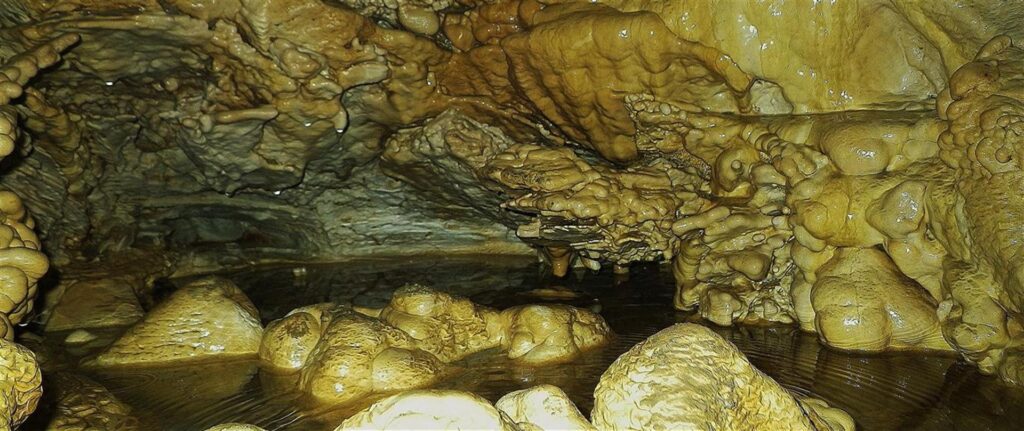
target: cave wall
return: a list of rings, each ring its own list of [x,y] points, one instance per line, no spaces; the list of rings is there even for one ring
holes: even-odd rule
[[[1024,381],[1020,349],[1024,278],[1019,257],[1022,82],[1023,9],[994,0],[961,3],[876,0],[834,2],[465,0],[453,1],[189,0],[47,1],[0,0],[0,41],[4,59],[64,34],[80,38],[59,66],[36,78],[18,101],[23,132],[18,154],[4,161],[4,185],[19,192],[38,220],[44,247],[59,267],[80,268],[90,262],[134,261],[122,256],[148,253],[208,269],[272,260],[325,259],[380,253],[526,253],[538,248],[559,276],[574,266],[627,272],[635,262],[671,262],[678,287],[675,305],[717,323],[789,323],[814,332],[828,345],[849,350],[956,350],[988,372]]]

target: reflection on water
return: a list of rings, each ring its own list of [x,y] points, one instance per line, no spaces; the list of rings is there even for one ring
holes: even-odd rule
[[[629,280],[617,279],[608,272],[571,274],[564,280],[550,279],[533,259],[501,257],[467,258],[410,258],[376,259],[344,264],[264,267],[228,274],[251,297],[266,322],[282,316],[293,308],[318,302],[330,301],[378,307],[386,303],[395,289],[408,282],[418,282],[500,308],[550,299],[599,311],[619,336],[611,346],[564,365],[539,368],[520,367],[494,352],[482,352],[461,362],[461,371],[440,386],[474,391],[493,401],[508,392],[542,383],[554,384],[565,390],[585,413],[593,407],[592,392],[602,372],[618,355],[653,333],[676,322],[694,319],[691,315],[674,311],[671,306],[672,282],[671,273],[655,266],[635,268]],[[1024,425],[1024,392],[1005,387],[952,357],[902,354],[854,355],[828,350],[819,345],[814,336],[785,327],[714,328],[741,349],[756,366],[794,392],[819,397],[849,412],[863,430],[1011,430]],[[221,422],[248,422],[272,430],[330,430],[352,411],[309,406],[292,390],[294,377],[262,373],[255,362],[244,361],[163,369],[119,370],[88,374],[133,408],[146,429],[199,430]]]

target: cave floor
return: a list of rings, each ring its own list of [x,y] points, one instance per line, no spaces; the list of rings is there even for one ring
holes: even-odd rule
[[[384,306],[396,288],[411,281],[468,297],[475,302],[501,308],[534,302],[562,302],[599,311],[618,335],[611,345],[564,365],[532,368],[515,365],[496,352],[481,352],[461,362],[461,371],[439,386],[473,391],[493,401],[510,391],[546,383],[562,387],[585,414],[592,408],[592,392],[601,374],[615,358],[640,341],[673,323],[694,320],[695,316],[672,309],[673,279],[666,267],[651,266],[634,267],[628,279],[613,275],[609,269],[599,273],[579,272],[558,280],[548,275],[534,258],[505,257],[379,258],[332,264],[262,266],[221,274],[235,281],[258,307],[265,324],[300,306],[329,301],[372,307]],[[757,367],[794,392],[824,399],[850,413],[862,430],[1013,430],[1024,421],[1024,393],[1008,388],[952,357],[905,354],[860,355],[827,350],[813,336],[789,327],[713,327],[720,334],[738,346]],[[100,383],[132,408],[132,413],[142,421],[142,429],[193,430],[227,422],[246,422],[272,430],[330,430],[352,411],[309,405],[293,390],[295,378],[265,373],[254,360],[167,368],[123,369],[100,372],[79,371]],[[70,362],[102,347],[118,334],[112,332],[81,348],[61,352]],[[159,298],[188,279],[162,282],[154,294]],[[65,334],[50,333],[43,343],[58,347]],[[32,420],[45,421],[45,408]]]

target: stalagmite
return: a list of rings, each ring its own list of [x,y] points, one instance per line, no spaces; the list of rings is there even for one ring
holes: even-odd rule
[[[0,360],[0,429],[110,428],[161,429],[399,428],[578,429],[1012,429],[1024,404],[1024,69],[1024,5],[1000,0],[917,1],[335,0],[0,0]],[[903,420],[886,423],[880,410]]]

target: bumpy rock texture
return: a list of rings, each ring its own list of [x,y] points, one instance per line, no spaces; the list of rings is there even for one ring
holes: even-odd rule
[[[736,347],[705,327],[692,324],[678,324],[657,333],[618,358],[602,375],[595,392],[595,403],[591,417],[594,425],[601,430],[681,429],[694,430],[789,430],[852,429],[852,421],[847,415],[843,421],[832,420],[836,424],[848,423],[851,428],[830,428],[815,410],[830,410],[818,400],[810,401],[813,408],[809,408],[774,381],[753,367]],[[842,416],[846,414],[831,409],[830,416]]]
[[[131,414],[131,408],[102,386],[83,376],[66,373],[57,373],[52,375],[47,375],[47,395],[51,400],[53,413],[47,425],[46,431],[63,431],[67,430],[84,431],[119,430],[132,431],[141,429],[138,419]]]
[[[226,279],[211,277],[192,282],[178,290],[148,313],[141,321],[134,325],[104,351],[87,363],[91,366],[98,366],[162,364],[253,356],[258,353],[263,331],[256,308],[238,287]]]
[[[1022,69],[1024,8],[997,0],[942,2],[887,0],[824,2],[557,0],[236,0],[0,1],[0,57],[7,59],[0,82],[0,107],[0,155],[9,155],[2,184],[18,194],[1,194],[0,311],[6,333],[30,311],[38,280],[47,269],[42,243],[58,266],[73,268],[147,253],[163,255],[183,272],[276,259],[341,257],[354,254],[448,252],[524,253],[535,247],[560,276],[576,265],[596,269],[609,264],[621,275],[635,262],[671,262],[678,281],[677,306],[719,324],[785,322],[819,334],[822,342],[848,350],[955,350],[985,372],[1023,382],[1021,220]],[[397,304],[381,318],[408,331],[418,348],[446,361],[496,340],[523,361],[546,361],[556,340],[570,350],[586,348],[593,325],[583,316],[559,317],[544,341],[516,335],[482,339],[477,315],[467,316],[468,333],[427,323],[431,316],[460,314],[459,307],[418,310]],[[293,368],[316,348],[297,338],[283,365]],[[70,46],[61,66],[22,86]],[[422,334],[430,329],[445,335],[431,347]]]
[[[28,321],[38,293],[38,282],[49,270],[49,258],[41,252],[42,243],[34,230],[36,225],[19,195],[9,190],[1,190],[0,195],[0,338],[0,430],[15,430],[35,409],[42,395],[41,370],[34,353],[14,342],[14,325]],[[39,43],[35,46],[7,57],[0,69],[0,160],[11,155],[15,149],[15,144],[22,135],[18,126],[19,114],[10,102],[26,93],[26,86],[42,69],[50,67],[60,60],[60,53],[78,41],[78,35],[66,34]]]
[[[374,429],[391,430],[413,429],[460,430],[478,429],[539,431],[570,430],[643,430],[651,429],[694,430],[763,430],[852,431],[856,427],[850,415],[818,399],[797,397],[753,367],[735,346],[705,327],[693,324],[678,324],[655,334],[618,358],[601,377],[594,394],[593,424],[587,420],[563,391],[555,386],[543,385],[508,393],[493,405],[471,393],[446,390],[411,390],[380,400],[345,420],[336,430]]]
[[[386,398],[359,412],[343,422],[335,431],[368,429],[391,430],[416,429],[456,430],[483,429],[502,431],[514,431],[518,429],[513,422],[486,400],[471,393],[456,391],[422,390],[406,392]]]
[[[246,424],[232,423],[228,423],[215,426],[207,429],[206,431],[264,431],[264,429],[253,425]]]
[[[259,349],[260,362],[268,369],[283,373],[299,372],[299,387],[318,401],[336,404],[351,404],[372,396],[431,386],[447,376],[452,369],[451,363],[477,352],[500,347],[507,351],[507,356],[522,363],[540,365],[571,361],[582,353],[603,346],[613,335],[604,320],[596,314],[570,306],[538,305],[511,308],[502,312],[473,303],[464,298],[416,285],[408,285],[397,290],[387,306],[379,310],[368,310],[326,303],[299,308],[268,324]]]
[[[522,429],[556,430],[569,430],[590,431],[596,429],[586,419],[564,392],[560,388],[550,385],[542,385],[509,393],[495,403],[495,407],[504,413]]]
[[[34,411],[42,395],[42,375],[34,354],[24,347],[6,340],[0,340],[0,430],[12,430],[27,419],[30,413]]]

